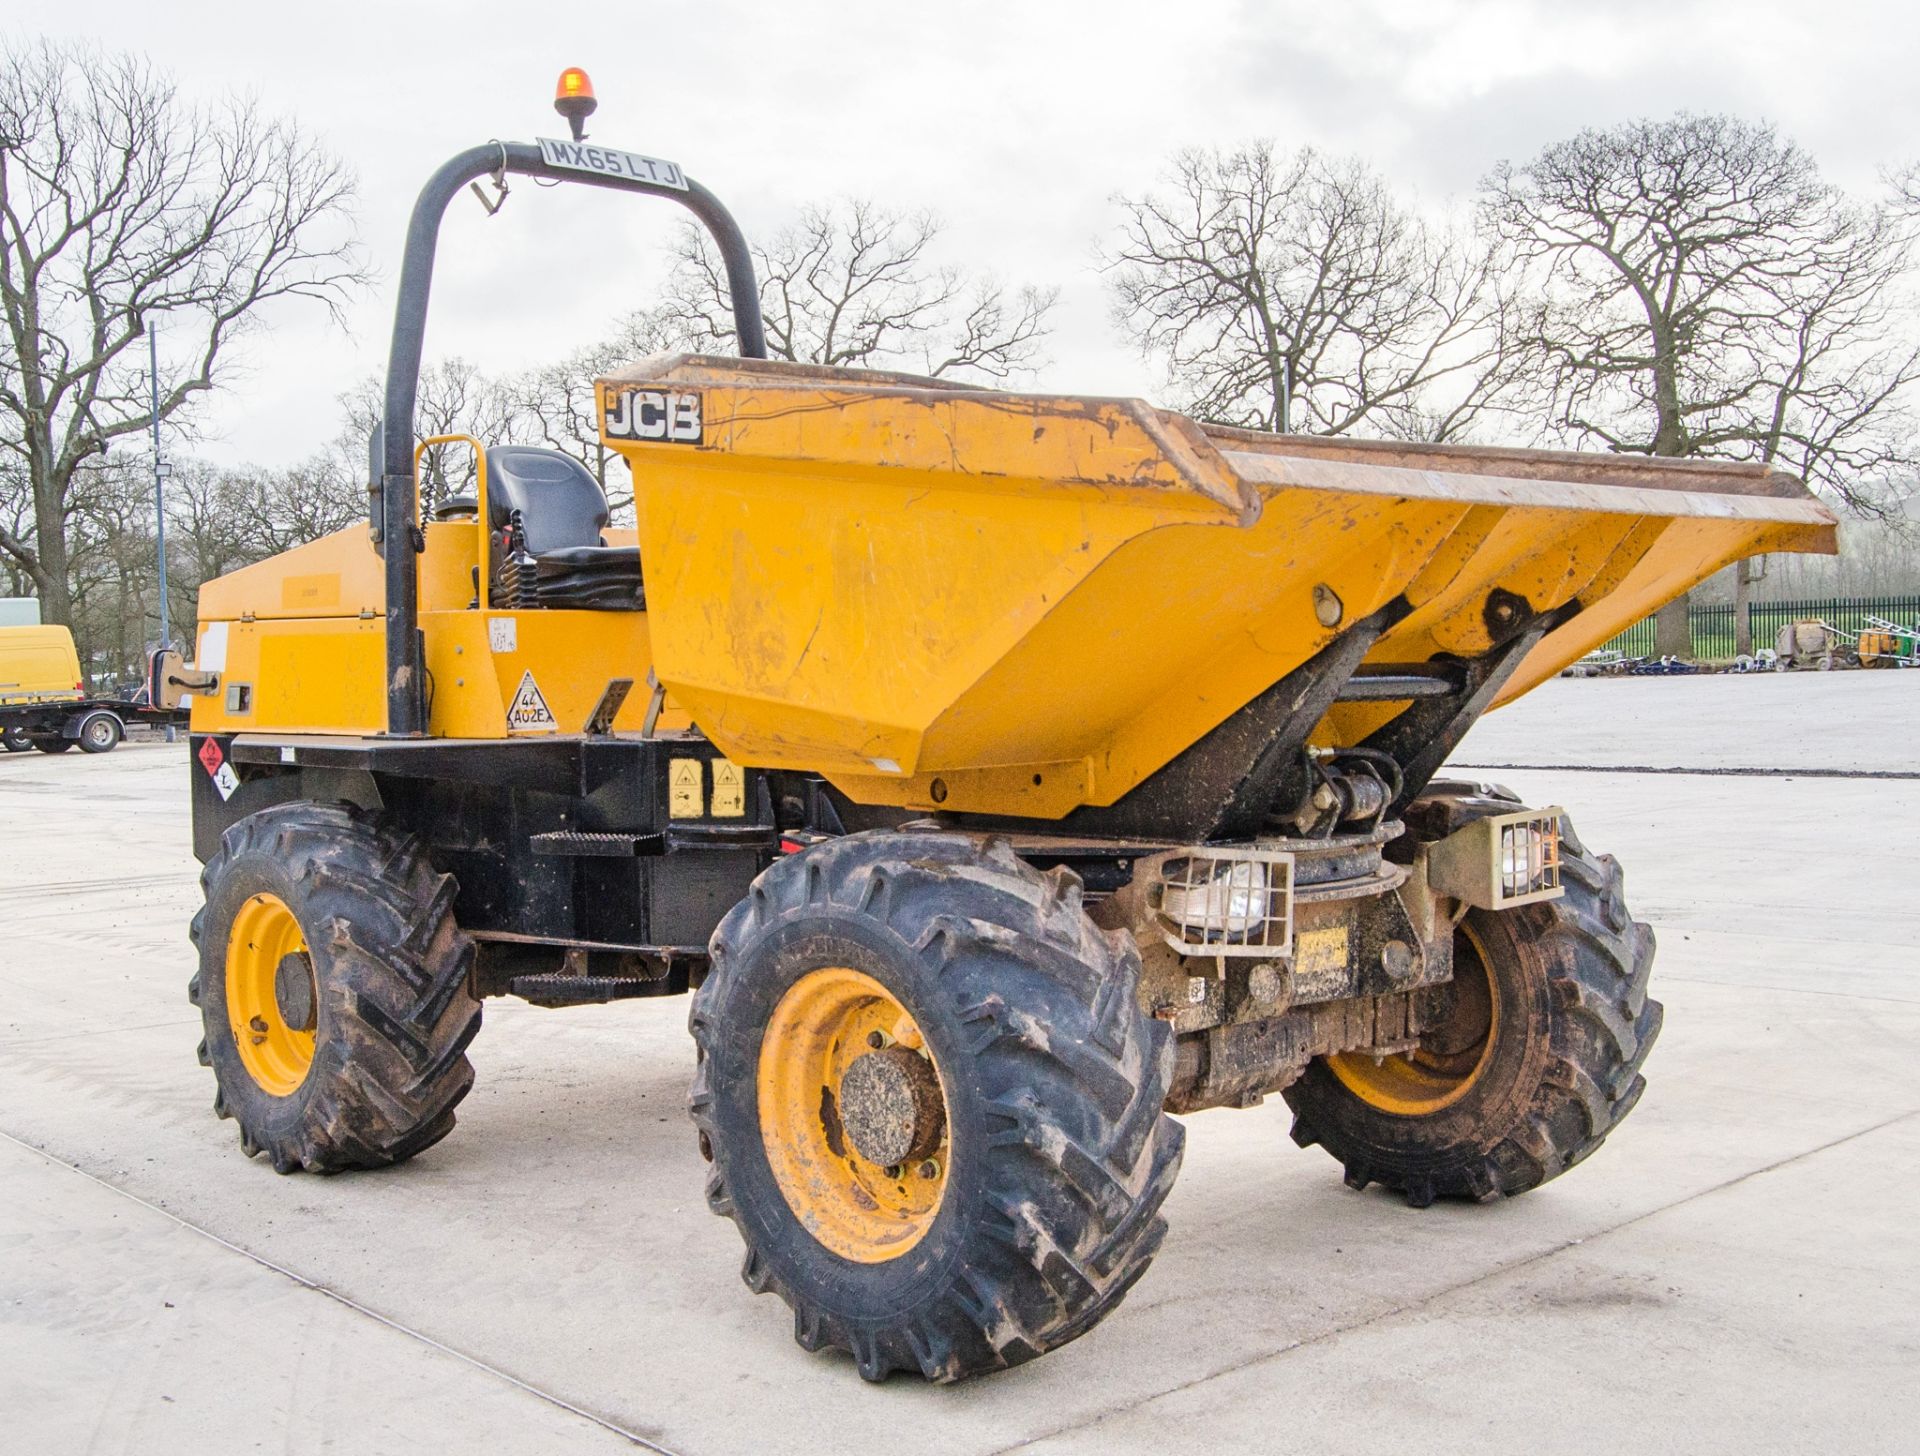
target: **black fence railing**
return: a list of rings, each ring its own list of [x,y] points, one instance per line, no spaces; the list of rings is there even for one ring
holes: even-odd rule
[[[1779,628],[1797,620],[1817,619],[1851,635],[1865,628],[1869,617],[1885,618],[1906,627],[1920,625],[1920,594],[1870,597],[1836,597],[1750,603],[1751,638],[1755,649],[1773,647]],[[1736,656],[1734,608],[1730,603],[1692,606],[1689,613],[1694,657],[1704,661]],[[1630,656],[1648,656],[1654,653],[1655,625],[1651,617],[1638,622],[1605,644],[1606,649],[1618,650]]]

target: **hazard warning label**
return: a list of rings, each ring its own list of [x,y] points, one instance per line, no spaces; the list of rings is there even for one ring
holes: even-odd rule
[[[744,775],[741,767],[722,757],[711,762],[713,785],[710,811],[713,817],[743,817],[745,812]]]
[[[669,772],[669,813],[671,818],[693,818],[702,816],[704,786],[701,761],[693,758],[676,758],[671,760]]]
[[[221,744],[217,738],[207,737],[198,752],[198,757],[223,801],[230,799],[239,786],[239,778],[231,763],[227,761]]]
[[[507,727],[509,732],[517,733],[554,731],[558,725],[531,672],[527,669],[522,678],[507,712]]]

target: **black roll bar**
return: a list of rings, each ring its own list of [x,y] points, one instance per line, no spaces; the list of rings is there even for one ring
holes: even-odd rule
[[[376,544],[385,561],[387,714],[388,736],[422,736],[427,728],[423,654],[418,628],[417,553],[422,547],[414,485],[414,415],[438,233],[447,204],[468,184],[487,175],[509,173],[656,195],[682,204],[701,221],[719,248],[726,269],[740,355],[751,359],[767,357],[752,258],[739,228],[719,199],[693,179],[677,174],[684,186],[557,165],[546,160],[540,148],[529,144],[493,142],[461,152],[441,166],[426,183],[413,209],[406,239],[387,374],[383,419],[374,465],[380,502]]]

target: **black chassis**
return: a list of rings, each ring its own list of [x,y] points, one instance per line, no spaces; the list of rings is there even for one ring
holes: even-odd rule
[[[192,802],[195,855],[205,863],[227,828],[250,814],[291,800],[349,803],[422,842],[433,864],[456,880],[455,919],[478,946],[476,992],[517,995],[555,1005],[687,991],[704,973],[707,941],[717,923],[779,851],[783,826],[803,835],[840,826],[816,779],[746,770],[741,814],[712,815],[714,747],[699,734],[581,735],[495,740],[199,734],[193,735]],[[673,815],[669,775],[689,759],[699,766],[698,814]],[[215,773],[225,764],[237,781],[223,797]]]
[[[815,775],[744,769],[739,815],[715,815],[713,764],[723,756],[704,736],[689,732],[653,736],[579,735],[480,741],[250,734],[193,736],[192,799],[195,854],[205,863],[233,823],[275,805],[298,800],[353,804],[390,829],[416,836],[437,868],[455,878],[454,919],[477,946],[473,991],[558,1007],[687,992],[704,978],[710,933],[774,858],[834,835],[899,825],[910,815],[855,806]],[[1350,965],[1291,1006],[1275,1006],[1255,992],[1248,963],[1193,962],[1151,953],[1141,995],[1186,1046],[1177,1098],[1182,1109],[1259,1100],[1317,1052],[1401,1041],[1417,1032],[1424,1013],[1421,994],[1451,975],[1450,938],[1394,892],[1388,860],[1408,858],[1412,843],[1391,822],[1305,850],[1299,864],[1302,924],[1341,922],[1352,927]],[[1179,848],[1180,841],[1069,836],[1017,823],[988,826],[935,817],[923,825],[1007,834],[1017,852],[1042,871],[1063,865],[1080,876],[1092,910],[1134,881],[1139,860]],[[698,765],[697,813],[675,813],[672,777]],[[1385,975],[1382,951],[1393,940],[1419,947],[1413,974]]]
[[[1404,608],[1400,603],[1358,624],[1115,804],[1051,822],[862,808],[810,773],[745,769],[739,814],[711,814],[716,748],[698,731],[642,736],[601,733],[469,741],[412,736],[194,735],[193,806],[195,854],[205,863],[228,827],[246,815],[289,800],[347,802],[420,839],[434,864],[457,880],[456,921],[479,945],[475,990],[559,1005],[688,991],[704,974],[710,932],[775,857],[827,836],[913,823],[1004,836],[1038,869],[1071,868],[1093,904],[1131,884],[1138,859],[1185,846],[1242,842],[1288,832],[1275,810],[1304,801],[1314,779],[1336,779],[1344,770],[1316,766],[1303,747],[1310,728],[1336,699],[1405,698],[1411,705],[1356,752],[1389,764],[1391,785],[1371,821],[1370,869],[1302,840],[1302,883],[1326,876],[1319,898],[1343,902],[1335,913],[1355,931],[1347,974],[1315,999],[1406,997],[1451,976],[1450,935],[1420,923],[1423,907],[1378,879],[1381,859],[1410,864],[1414,841],[1398,832],[1435,770],[1538,637],[1566,613],[1532,614],[1521,601],[1488,601],[1498,647],[1481,658],[1363,671],[1358,660]],[[1223,963],[1200,1011],[1163,1008],[1183,1034],[1266,1017]],[[1388,939],[1418,948],[1414,979],[1381,983],[1378,956]],[[697,813],[676,812],[669,777],[689,760],[698,765]],[[1394,1038],[1409,1036],[1417,1016],[1410,1002]]]

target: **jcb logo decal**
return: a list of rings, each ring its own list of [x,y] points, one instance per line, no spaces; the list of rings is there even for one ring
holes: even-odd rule
[[[698,445],[702,439],[701,397],[697,393],[630,390],[610,395],[605,415],[605,435],[611,439],[625,439]]]

